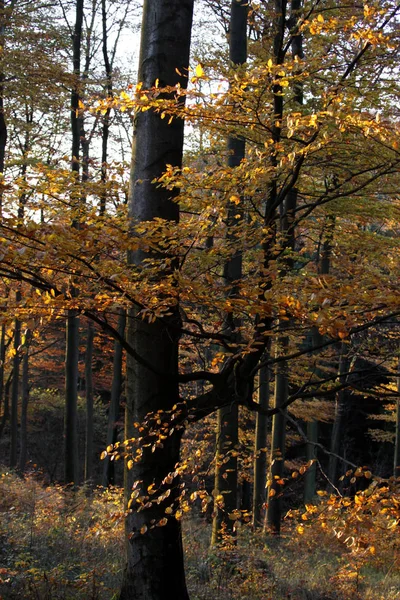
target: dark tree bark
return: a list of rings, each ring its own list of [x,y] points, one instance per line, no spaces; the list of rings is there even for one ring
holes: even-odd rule
[[[398,368],[397,387],[397,391],[399,395],[396,402],[396,411],[395,434],[394,460],[393,471],[394,477],[400,477],[400,359],[399,357]]]
[[[319,424],[317,419],[307,422],[307,439],[309,442],[306,447],[306,459],[309,464],[304,481],[304,502],[308,504],[312,503],[316,493],[317,460],[317,454],[319,430]],[[321,275],[325,275],[329,274],[331,257],[331,247],[335,224],[334,219],[328,218],[328,225],[326,233],[326,238],[323,243],[320,255],[317,259],[317,267],[318,271]],[[335,421],[338,419],[337,424],[338,428],[334,435],[332,432],[332,443],[336,444],[340,437],[334,442],[334,437],[341,435],[341,425],[340,425],[342,406],[345,396],[345,390],[338,392],[336,408]],[[323,343],[323,337],[315,327],[312,333],[312,344],[315,347]],[[329,463],[336,472],[336,458],[330,456]],[[317,368],[315,374],[323,378],[324,374],[321,368]],[[331,451],[339,454],[339,447],[335,445],[336,449]],[[335,462],[333,467],[332,458]]]
[[[13,375],[11,397],[10,433],[11,437],[10,450],[10,467],[14,469],[17,465],[18,439],[18,409],[19,387],[20,350],[21,334],[21,324],[19,319],[15,319],[14,328],[14,335],[13,348],[14,352],[13,365]],[[16,303],[18,304],[20,300],[20,294],[19,290],[16,294]]]
[[[122,388],[123,348],[119,341],[115,340],[114,346],[113,363],[113,374],[110,403],[108,417],[108,421],[106,447],[114,444],[117,440],[117,423],[119,418],[120,406],[120,399]],[[105,487],[115,484],[114,469],[114,463],[108,455],[104,460],[103,474],[102,479],[102,486]],[[119,309],[118,326],[118,333],[120,337],[124,338],[125,334],[126,318],[126,314],[124,309]]]
[[[267,439],[269,418],[264,414],[258,413],[256,417],[255,447],[254,462],[253,512],[253,527],[262,527],[264,521],[266,497],[267,461]],[[266,365],[260,369],[259,377],[258,403],[263,410],[267,411],[269,407],[269,370]],[[268,355],[264,358],[268,361]]]
[[[105,185],[107,180],[108,143],[110,126],[110,120],[111,108],[107,108],[103,117],[102,140],[101,174],[101,180],[104,186],[100,199],[100,215],[104,215],[106,211],[107,194],[105,189]],[[107,16],[106,4],[106,0],[102,0],[102,50],[105,70],[106,72],[106,92],[108,98],[112,98],[113,94],[112,75],[112,70],[108,50]]]
[[[25,343],[23,348],[22,367],[21,390],[21,415],[20,438],[20,449],[19,464],[18,468],[21,474],[25,471],[27,459],[27,434],[28,414],[29,392],[29,350],[31,335],[30,331],[28,329],[25,333]]]
[[[1,414],[3,407],[4,382],[4,376],[5,372],[4,368],[5,364],[5,352],[6,348],[5,343],[5,337],[6,327],[4,323],[2,323],[0,331],[0,414]]]
[[[86,408],[86,433],[85,456],[85,471],[84,478],[85,482],[91,482],[93,475],[93,443],[94,427],[93,420],[94,416],[93,403],[94,398],[93,391],[93,385],[92,364],[93,356],[94,334],[94,325],[92,321],[89,321],[88,324],[86,345],[85,366],[85,386]]]
[[[266,525],[272,533],[279,534],[281,523],[281,506],[282,484],[284,471],[286,429],[286,406],[289,390],[289,381],[288,364],[285,359],[276,365],[275,376],[274,408],[280,410],[273,416],[272,423],[271,458],[268,492],[268,501]],[[295,212],[297,203],[297,189],[293,188],[286,197],[282,209],[280,224],[281,241],[283,249],[293,251],[295,242],[294,233]],[[276,357],[284,358],[288,354],[289,339],[285,332],[289,324],[284,321],[279,323],[279,334],[276,345]],[[280,272],[282,276],[293,268],[293,260],[289,253],[289,258],[282,259]]]
[[[4,86],[5,76],[2,71],[0,74],[0,172],[1,176],[4,176],[5,166],[5,154],[8,135],[4,109]],[[6,19],[5,12],[5,5],[4,0],[0,0],[0,45],[4,50],[5,40]],[[3,198],[3,190],[2,181],[0,181],[0,217],[2,216]]]
[[[217,428],[214,496],[215,500],[211,544],[214,545],[220,542],[225,534],[233,536],[235,520],[229,516],[238,508],[238,496],[237,492],[238,480],[237,448],[238,442],[239,414],[238,405],[234,405],[218,410]],[[243,65],[247,59],[247,24],[248,4],[247,0],[232,0],[231,9],[229,40],[229,57],[232,65]],[[233,296],[237,293],[236,284],[242,276],[242,251],[237,251],[233,257],[224,265],[224,279],[231,287],[228,295]],[[239,166],[245,155],[245,140],[241,138],[230,136],[227,144],[228,154],[228,167],[233,168]],[[233,229],[238,223],[238,215],[243,218],[242,210],[229,206],[227,223],[230,228],[227,241],[234,236]],[[236,338],[235,330],[239,324],[233,316],[229,315],[226,320],[225,331],[232,339]]]
[[[65,483],[77,483],[79,475],[78,464],[77,415],[78,387],[79,337],[79,321],[78,312],[74,309],[69,309],[67,314],[66,333],[65,380],[66,407],[65,412]],[[80,170],[79,158],[81,141],[80,137],[81,131],[79,115],[81,46],[84,4],[83,0],[76,0],[76,10],[74,31],[72,40],[73,46],[73,73],[74,77],[71,96],[72,159],[71,168],[78,183]],[[76,194],[72,200],[73,215],[71,224],[75,228],[79,228],[79,204],[81,200],[80,195]],[[72,280],[70,286],[70,296],[74,297],[76,293]]]
[[[342,454],[340,450],[344,420],[347,396],[348,395],[347,390],[343,389],[336,393],[335,406],[335,412],[334,421],[332,429],[330,450],[332,454],[329,456],[328,477],[330,482],[335,486],[338,484],[338,456]],[[347,345],[342,341],[339,359],[339,383],[344,384],[347,378],[347,374],[349,370],[349,362]]]
[[[65,414],[65,483],[78,483],[78,449],[77,426],[77,400],[78,378],[78,369],[79,349],[78,345],[79,337],[79,320],[75,310],[69,310],[67,318],[66,329],[65,383],[65,393],[66,397]]]
[[[137,481],[143,495],[147,495],[149,486],[170,492],[169,498],[139,512],[134,498],[126,522],[127,544],[127,562],[120,595],[120,600],[166,600],[170,598],[188,599],[184,571],[180,521],[171,516],[164,526],[165,508],[174,503],[179,492],[179,482],[177,476],[169,483],[168,475],[174,472],[180,456],[181,430],[175,431],[164,440],[162,449],[143,447],[141,456],[126,475],[126,485],[128,498],[132,490],[132,483]],[[141,361],[130,355],[127,362],[126,403],[126,434],[131,435],[134,423],[143,423],[148,415],[171,409],[179,400],[178,377],[179,310],[177,305],[171,308],[171,315],[151,323],[137,316],[133,310],[129,312],[127,322],[127,340]],[[170,125],[153,111],[138,113],[135,124],[133,157],[130,182],[129,213],[132,225],[159,217],[168,221],[177,222],[179,218],[179,206],[173,199],[174,194],[153,184],[154,178],[160,177],[168,164],[179,167],[182,162],[183,140],[183,121],[175,118]],[[185,88],[188,79],[178,73],[187,73],[193,8],[193,0],[144,0],[139,71],[139,81],[143,83],[143,89],[151,88],[158,78],[160,86],[178,84]],[[138,266],[147,256],[142,250],[128,255],[128,264]],[[165,257],[165,250],[160,249],[159,258]],[[145,526],[149,529],[142,535],[139,531]]]

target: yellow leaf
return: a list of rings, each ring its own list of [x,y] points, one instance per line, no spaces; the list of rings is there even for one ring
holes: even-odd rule
[[[297,532],[301,535],[304,534],[304,527],[301,525],[300,524],[297,528]]]
[[[195,76],[198,78],[204,77],[205,73],[204,74],[204,70],[201,64],[198,64],[195,69]]]
[[[107,457],[107,451],[103,451],[100,456],[100,459],[103,460]]]
[[[325,22],[324,21],[324,18],[322,14],[319,14],[317,18],[317,21],[321,23]]]
[[[134,464],[134,461],[132,460],[130,460],[127,462],[127,466],[128,470],[131,470]]]
[[[168,519],[166,518],[162,518],[157,524],[157,526],[161,527],[166,525],[168,521]]]

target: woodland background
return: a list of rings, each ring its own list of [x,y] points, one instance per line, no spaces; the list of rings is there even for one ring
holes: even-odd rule
[[[399,110],[398,65],[400,8],[393,0],[356,4],[326,0],[197,1],[191,28],[192,2],[102,0],[50,3],[0,0],[0,402],[1,518],[0,593],[3,598],[165,598],[166,590],[179,598],[259,598],[309,600],[400,599],[399,546],[400,385],[399,322]],[[135,552],[149,557],[139,570]],[[157,11],[160,29],[148,24]]]

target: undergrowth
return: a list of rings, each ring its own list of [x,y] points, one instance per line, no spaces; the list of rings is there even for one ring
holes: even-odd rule
[[[400,498],[398,487],[393,483],[378,485],[351,498],[321,497],[316,504],[288,514],[280,538],[253,531],[249,525],[239,525],[236,545],[227,540],[222,548],[209,550],[210,526],[206,519],[192,514],[183,522],[187,580],[191,600],[400,600],[399,527]],[[2,473],[0,489],[0,600],[14,600],[23,598],[39,600],[109,600],[117,597],[123,569],[123,528],[122,493],[120,489],[74,491],[58,485],[47,487],[31,475],[22,479],[13,474]]]

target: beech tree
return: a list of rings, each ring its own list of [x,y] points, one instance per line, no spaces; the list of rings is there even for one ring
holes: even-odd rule
[[[179,480],[172,476],[179,462],[181,429],[170,430],[164,441],[162,452],[152,452],[151,444],[138,449],[142,459],[135,461],[127,475],[128,509],[138,496],[131,486],[136,481],[142,494],[150,494],[152,489],[162,490],[159,503],[142,512],[132,510],[126,518],[127,542],[127,564],[120,596],[121,600],[132,598],[136,599],[173,597],[188,599],[183,566],[183,554],[179,519],[166,519],[165,523],[158,517],[179,493]],[[150,415],[171,411],[179,401],[178,374],[178,348],[180,333],[180,318],[177,294],[169,308],[168,314],[159,319],[142,319],[133,306],[127,313],[127,340],[132,350],[127,362],[126,405],[126,439],[140,432],[140,424]],[[174,199],[176,193],[155,185],[154,180],[161,177],[168,165],[179,169],[182,163],[183,143],[183,120],[177,117],[170,124],[153,110],[138,113],[135,120],[134,145],[130,183],[129,216],[133,229],[140,224],[160,220],[177,224],[179,220],[179,208]],[[186,86],[193,10],[193,0],[153,1],[148,0],[144,3],[138,81],[144,90],[150,90],[155,86]],[[177,264],[173,256],[161,246],[150,251],[140,247],[128,254],[128,264],[133,272],[153,260],[165,263],[155,279],[161,282],[166,278],[171,281],[171,291],[174,287],[174,274]]]

